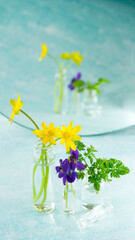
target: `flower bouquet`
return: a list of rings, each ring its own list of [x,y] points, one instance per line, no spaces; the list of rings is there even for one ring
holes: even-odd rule
[[[34,145],[34,164],[32,177],[33,185],[33,206],[36,211],[41,212],[50,212],[54,210],[55,206],[54,194],[53,190],[52,181],[52,171],[54,168],[55,157],[54,148],[60,140],[60,144],[65,144],[65,147],[67,156],[64,160],[60,159],[59,161],[60,165],[55,167],[56,172],[59,178],[63,180],[64,189],[63,193],[64,205],[64,212],[68,215],[75,212],[75,201],[76,193],[75,184],[76,180],[80,179],[81,180],[85,179],[88,181],[84,184],[84,188],[82,189],[83,195],[82,204],[85,208],[90,209],[100,203],[93,199],[91,193],[94,193],[94,196],[98,195],[101,188],[102,182],[108,182],[112,181],[112,178],[118,178],[122,175],[129,174],[129,168],[125,166],[121,161],[111,158],[108,160],[105,158],[98,158],[94,155],[96,151],[93,146],[87,147],[84,143],[80,141],[81,137],[77,135],[81,131],[81,126],[73,126],[73,122],[72,120],[68,126],[62,125],[62,127],[54,127],[54,123],[50,123],[48,127],[44,121],[42,124],[42,129],[39,129],[37,124],[27,113],[22,110],[23,104],[18,93],[18,100],[13,99],[9,100],[12,107],[12,111],[11,116],[9,120],[12,124],[14,117],[20,113],[24,114],[32,123],[36,129],[31,132],[36,135],[38,139]]]
[[[91,114],[93,114],[97,109],[97,105],[98,99],[97,95],[100,95],[101,93],[99,88],[101,84],[106,83],[110,83],[108,80],[101,78],[100,77],[96,83],[92,83],[89,81],[85,82],[87,81],[82,80],[82,75],[79,71],[79,73],[77,73],[76,77],[72,78],[70,83],[68,86],[68,87],[73,93],[73,112],[80,113],[80,96],[82,92],[83,94],[83,112],[88,115]]]
[[[81,126],[72,127],[73,121],[67,126],[63,125],[62,128],[58,127],[54,127],[54,123],[49,124],[49,127],[44,121],[42,124],[42,129],[40,129],[34,120],[25,112],[21,108],[23,107],[23,103],[20,98],[18,93],[18,100],[13,99],[9,100],[13,111],[9,120],[12,124],[14,117],[20,113],[24,114],[34,125],[37,128],[32,132],[37,136],[39,140],[34,144],[34,163],[32,179],[33,179],[33,203],[34,209],[40,212],[49,212],[54,211],[55,205],[52,182],[52,174],[51,174],[53,166],[55,160],[54,147],[60,139],[60,144],[65,144],[66,151],[70,151],[71,148],[73,152],[76,151],[76,147],[74,143],[75,140],[79,140],[82,138],[76,134],[81,130]],[[73,168],[75,166],[72,166],[72,170]]]
[[[61,63],[57,58],[56,58],[49,53],[48,54],[48,49],[46,44],[42,44],[42,51],[39,60],[40,61],[45,57],[47,56],[51,58],[56,64],[58,68],[58,73],[56,74],[56,78],[54,88],[54,112],[59,113],[61,113],[62,111],[62,107],[63,107],[63,113],[67,112],[66,111],[65,106],[63,106],[63,98],[66,98],[67,96],[67,92],[66,75],[67,69],[74,63],[80,66],[81,61],[82,63],[83,56],[78,53],[80,52],[74,52],[70,53],[66,52],[57,57],[62,59]]]

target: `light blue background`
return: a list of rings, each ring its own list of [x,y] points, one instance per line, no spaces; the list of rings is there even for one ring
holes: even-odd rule
[[[9,99],[16,98],[18,91],[25,105],[24,110],[32,115],[38,123],[47,120],[48,123],[53,120],[59,122],[58,116],[52,115],[53,101],[53,93],[54,75],[57,69],[53,62],[47,59],[39,63],[38,60],[41,50],[41,43],[46,42],[51,53],[57,55],[64,51],[75,51],[79,50],[85,57],[80,69],[74,66],[70,69],[69,76],[69,80],[79,70],[83,72],[84,79],[96,81],[98,77],[104,77],[111,81],[111,85],[102,87],[102,96],[99,103],[105,108],[110,109],[110,111],[93,120],[89,118],[84,121],[83,133],[100,133],[117,129],[134,123],[135,106],[135,35],[134,31],[135,25],[135,2],[131,0],[126,1],[94,0],[96,1],[76,0],[72,1],[52,0],[49,1],[43,0],[38,1],[0,0],[0,111],[9,116],[11,112],[11,108],[9,104]],[[103,220],[92,227],[82,230],[77,227],[76,221],[83,214],[80,209],[74,216],[68,217],[63,214],[61,206],[62,196],[62,186],[58,178],[56,178],[56,210],[53,214],[43,215],[36,212],[32,209],[32,161],[33,143],[36,137],[27,129],[22,128],[13,123],[12,127],[4,117],[0,116],[0,236],[0,240],[36,240],[40,239],[55,240],[67,240],[71,239],[86,240],[134,240],[135,232],[135,206],[134,202],[135,196],[135,189],[134,185],[135,179],[135,152],[134,148],[135,138],[135,126],[108,134],[82,139],[87,144],[93,144],[98,151],[99,156],[108,158],[113,157],[117,158],[124,162],[131,170],[130,174],[112,182],[106,185],[105,196],[112,203],[114,207],[113,211]],[[64,148],[59,146],[57,149],[56,162],[65,153]],[[20,114],[15,120],[32,127]],[[78,194],[78,199],[81,199],[80,182],[77,186]],[[65,116],[60,120],[67,124],[70,121]],[[75,120],[78,124],[81,119],[79,118]],[[69,116],[70,120],[74,116]]]
[[[104,77],[111,81],[111,85],[105,85],[101,87],[103,93],[99,101],[104,105],[110,105],[114,107],[118,107],[135,110],[135,67],[135,35],[134,31],[135,21],[135,2],[131,0],[126,1],[122,0],[117,0],[113,1],[109,0],[71,0],[67,1],[59,0],[55,1],[39,0],[41,1],[30,0],[18,1],[20,0],[8,1],[0,0],[0,94],[0,110],[9,116],[10,111],[8,101],[12,98],[16,98],[18,91],[25,103],[25,110],[28,112],[32,111],[35,112],[52,112],[53,106],[53,95],[54,75],[57,69],[55,64],[48,57],[41,62],[37,62],[41,52],[41,44],[45,42],[48,46],[49,52],[56,56],[65,51],[80,51],[84,56],[84,60],[80,68],[74,65],[70,69],[68,75],[69,81],[79,71],[81,71],[85,80],[95,81],[100,77]]]

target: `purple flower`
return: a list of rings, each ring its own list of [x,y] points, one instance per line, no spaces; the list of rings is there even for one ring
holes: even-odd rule
[[[84,169],[85,168],[84,164],[79,161],[78,162],[79,152],[76,148],[76,151],[73,151],[71,148],[71,154],[69,158],[69,159],[62,160],[62,159],[59,160],[60,164],[60,166],[56,166],[56,172],[58,173],[58,177],[61,178],[63,178],[63,183],[65,186],[66,182],[66,181],[70,183],[74,182],[76,178],[78,179],[77,173],[75,172],[76,168],[80,171]]]
[[[72,80],[71,78],[71,82],[68,86],[68,87],[70,90],[74,90],[75,88],[73,84],[74,82],[80,80],[82,75],[80,72],[78,74],[77,72],[76,78],[75,76]]]
[[[56,172],[59,173],[58,176],[60,178],[64,177],[63,178],[63,183],[65,186],[66,182],[67,180],[70,183],[74,182],[77,177],[78,179],[77,174],[74,170],[75,170],[75,164],[71,162],[70,163],[68,159],[63,160],[65,161],[60,162],[60,168],[58,165],[56,168]]]
[[[79,152],[76,148],[76,151],[75,151],[71,149],[70,152],[71,153],[70,157],[70,161],[74,162],[77,169],[80,171],[84,169],[85,169],[85,168],[84,164],[79,161],[77,161],[79,156]]]
[[[71,155],[71,157],[73,157],[77,159],[78,161],[79,153],[79,152],[77,148],[75,151],[71,149],[70,151]]]

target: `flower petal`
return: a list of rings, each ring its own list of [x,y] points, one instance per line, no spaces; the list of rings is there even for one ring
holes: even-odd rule
[[[73,124],[73,120],[72,120],[67,127],[67,130],[71,130]]]
[[[66,184],[67,176],[65,174],[63,177],[63,184],[65,185]]]
[[[64,177],[65,174],[63,172],[59,172],[58,177],[60,178]]]
[[[84,164],[78,161],[77,160],[77,165],[76,166],[79,171],[84,170],[82,169],[86,169],[85,168]]]
[[[75,152],[72,148],[70,151],[71,155],[73,155],[78,161],[79,153],[79,152],[77,148]]]
[[[51,137],[48,139],[51,144],[56,145],[56,142],[53,137]]]
[[[38,60],[41,61],[46,55],[48,51],[47,45],[46,44],[42,44],[42,50],[41,55]]]
[[[62,125],[62,131],[65,132],[66,130],[66,126],[64,125]]]
[[[72,131],[75,135],[76,134],[81,131],[82,127],[78,125],[74,127],[73,126]]]
[[[60,173],[60,169],[61,170],[59,166],[56,166],[55,168],[58,174],[59,171]]]
[[[69,148],[73,148],[71,149],[75,151],[76,150],[76,146],[72,140],[70,140],[69,146],[71,147]]]
[[[32,133],[37,135],[38,138],[42,138],[44,136],[43,131],[44,130],[35,130],[33,131],[32,132]]]
[[[50,123],[48,127],[49,130],[53,130],[54,128],[54,123]]]
[[[42,124],[43,125],[41,125],[44,130],[48,129],[47,128],[47,125],[44,121]]]

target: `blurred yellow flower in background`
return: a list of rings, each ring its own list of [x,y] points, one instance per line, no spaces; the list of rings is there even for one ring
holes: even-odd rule
[[[41,138],[44,145],[46,145],[48,142],[54,145],[56,145],[56,142],[54,138],[57,138],[57,135],[60,130],[60,127],[54,127],[54,123],[49,124],[48,128],[47,125],[44,121],[42,124],[42,126],[41,124],[43,130],[36,130],[32,131],[34,135],[35,133],[39,139],[40,138]]]
[[[62,130],[60,130],[60,132],[58,134],[58,138],[61,138],[60,144],[61,142],[62,146],[65,142],[65,146],[67,153],[70,149],[70,148],[74,150],[75,152],[76,148],[74,141],[76,140],[80,140],[81,138],[80,136],[76,135],[81,129],[81,126],[77,126],[73,127],[72,128],[73,122],[72,120],[71,122],[67,127],[67,129],[65,125],[62,125]]]
[[[46,55],[48,51],[47,45],[46,44],[42,44],[42,50],[40,58],[39,56],[39,61],[41,61]]]
[[[82,63],[83,56],[78,53],[80,52],[73,52],[71,55],[72,58],[75,63],[80,66],[81,61]]]
[[[10,122],[11,120],[11,124],[12,124],[14,117],[14,116],[19,114],[20,110],[23,106],[23,103],[20,99],[19,92],[18,95],[18,100],[12,99],[11,98],[10,103],[12,107],[12,111],[13,111],[9,120]]]
[[[62,59],[66,59],[67,60],[71,59],[71,53],[70,55],[67,51],[66,53],[62,53],[61,56]]]

